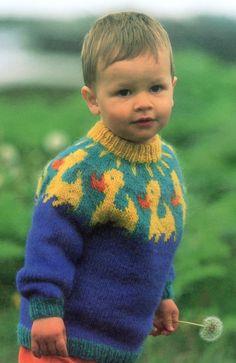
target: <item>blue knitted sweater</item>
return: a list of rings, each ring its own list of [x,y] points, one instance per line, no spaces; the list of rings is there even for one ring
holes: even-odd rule
[[[112,134],[102,122],[98,122],[90,131],[87,136],[60,154],[46,166],[39,180],[32,223],[27,242],[25,264],[17,275],[17,287],[22,297],[20,320],[18,327],[18,343],[30,349],[30,333],[33,320],[45,317],[59,316],[63,318],[66,326],[68,351],[70,356],[94,360],[100,363],[128,363],[135,362],[140,353],[144,341],[151,329],[155,312],[162,298],[172,298],[171,285],[174,278],[173,258],[182,236],[185,213],[184,193],[181,172],[174,151],[157,135],[150,144],[138,144],[130,143]]]

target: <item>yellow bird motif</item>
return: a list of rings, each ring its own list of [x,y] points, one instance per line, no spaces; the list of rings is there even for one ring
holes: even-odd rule
[[[183,216],[183,222],[185,222],[186,216],[186,205],[183,194],[182,190],[177,173],[173,170],[171,173],[172,182],[174,187],[174,195],[172,198],[172,204],[175,206],[180,205],[182,206]]]
[[[91,177],[91,184],[92,188],[104,193],[105,197],[103,201],[100,202],[92,216],[91,223],[94,225],[98,223],[114,222],[115,225],[126,229],[131,232],[134,230],[138,222],[138,214],[133,201],[131,199],[127,193],[126,198],[128,203],[127,207],[123,210],[116,208],[114,202],[115,202],[115,198],[120,189],[124,187],[124,181],[122,172],[116,169],[112,169],[105,172],[100,179],[97,179],[95,172]]]
[[[55,160],[52,164],[52,168],[58,171],[47,186],[45,192],[45,196],[43,202],[46,203],[50,198],[56,197],[52,204],[55,207],[68,204],[76,208],[79,204],[83,195],[82,182],[80,172],[78,172],[76,178],[75,182],[71,183],[64,181],[63,178],[64,173],[75,165],[84,160],[87,154],[84,150],[78,150],[61,159]]]
[[[161,195],[161,189],[159,184],[156,180],[151,180],[148,184],[146,188],[146,195],[145,199],[138,198],[140,204],[142,208],[149,208],[151,211],[150,223],[149,232],[149,240],[154,240],[154,242],[158,242],[162,234],[165,238],[165,242],[169,241],[168,240],[176,230],[175,225],[175,220],[171,211],[168,205],[164,201],[165,212],[166,210],[165,216],[161,218],[158,215],[158,206],[160,201]]]

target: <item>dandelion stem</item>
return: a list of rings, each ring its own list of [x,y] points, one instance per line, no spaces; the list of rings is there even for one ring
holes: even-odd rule
[[[205,327],[204,326],[203,324],[195,323],[187,321],[182,320],[178,320],[178,323],[180,323],[192,325],[201,327]]]

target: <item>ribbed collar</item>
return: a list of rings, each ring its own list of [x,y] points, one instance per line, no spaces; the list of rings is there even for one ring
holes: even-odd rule
[[[93,139],[94,141],[98,142],[102,145],[112,153],[121,159],[125,159],[133,163],[146,163],[157,162],[161,157],[161,140],[158,134],[150,143],[140,144],[135,143],[127,141],[115,135],[106,127],[102,121],[98,121],[95,125],[88,133],[88,137]]]

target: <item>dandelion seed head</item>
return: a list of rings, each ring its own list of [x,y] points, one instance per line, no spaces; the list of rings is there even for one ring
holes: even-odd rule
[[[6,143],[5,143],[0,146],[0,159],[4,164],[8,166],[17,164],[17,163],[19,160],[19,153],[17,149],[14,145]]]
[[[211,342],[217,340],[221,335],[223,331],[223,324],[221,320],[217,317],[211,316],[213,317],[208,317],[204,319],[203,323],[203,327],[201,329],[199,333],[201,338],[206,341]]]
[[[56,131],[56,130],[46,135],[45,139],[43,141],[43,145],[46,151],[51,152],[55,152],[59,151],[68,145],[69,139],[66,133],[65,133],[61,131]]]

